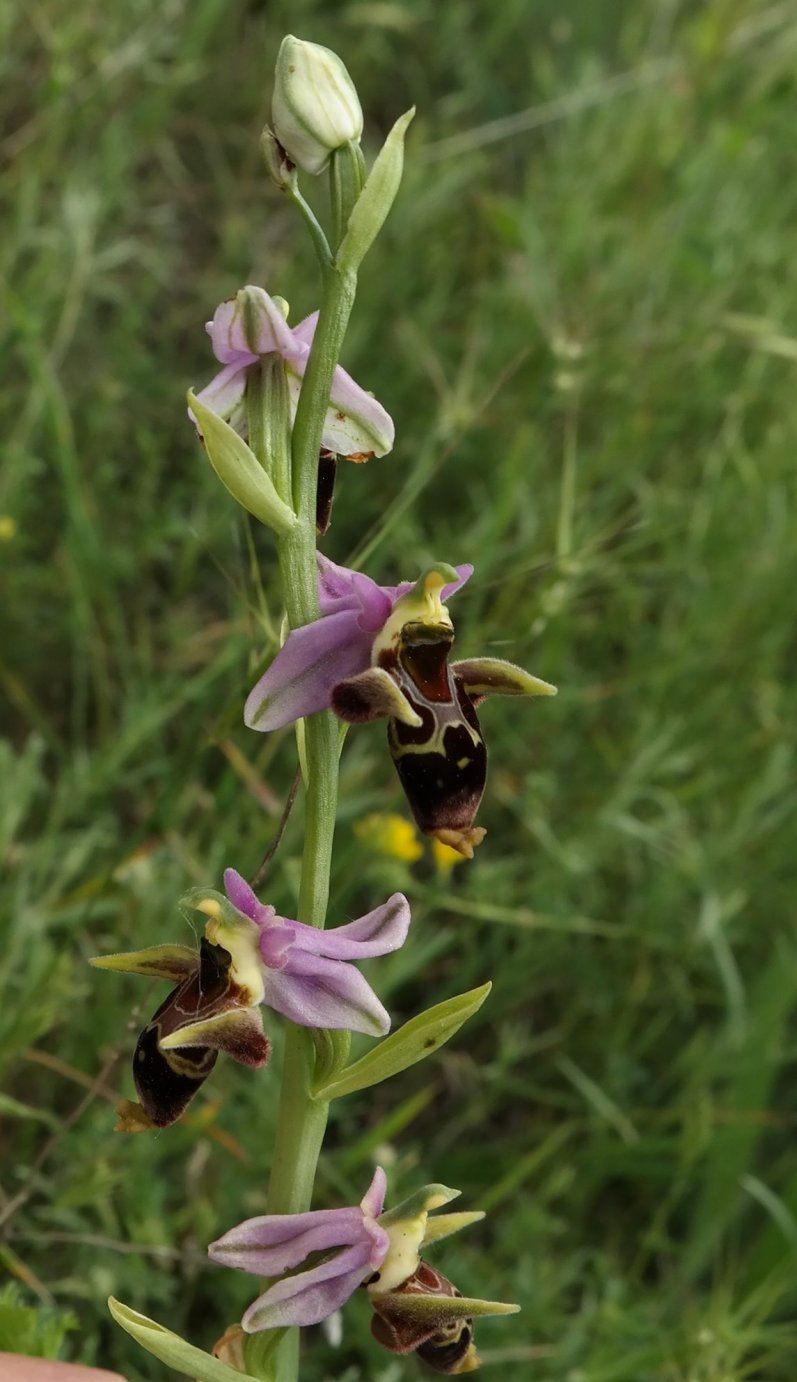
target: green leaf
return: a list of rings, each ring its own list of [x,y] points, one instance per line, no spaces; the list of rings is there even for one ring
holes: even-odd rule
[[[436,1005],[413,1019],[381,1042],[361,1059],[344,1069],[336,1079],[314,1090],[315,1099],[327,1101],[370,1087],[387,1079],[430,1055],[452,1037],[470,1016],[476,1012],[489,994],[492,985],[488,983]]]
[[[415,112],[414,106],[396,121],[376,159],[363,189],[350,215],[347,229],[336,256],[336,268],[341,271],[356,271],[379,232],[390,210],[400,184],[403,170],[404,136]]]
[[[110,1296],[108,1302],[109,1309],[115,1321],[144,1349],[175,1370],[200,1382],[257,1382],[250,1375],[240,1372],[192,1345],[168,1329]]]
[[[189,407],[199,426],[208,456],[219,478],[236,501],[255,517],[279,536],[285,536],[297,526],[297,519],[291,508],[280,498],[272,481],[249,447],[228,423],[198,401],[190,389],[187,395]]]

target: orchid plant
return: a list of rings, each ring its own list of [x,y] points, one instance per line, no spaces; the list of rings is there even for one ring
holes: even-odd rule
[[[296,919],[281,916],[231,867],[224,873],[224,893],[196,888],[181,901],[184,911],[201,915],[205,927],[197,946],[169,943],[95,959],[96,966],[167,980],[173,987],[142,1031],[132,1059],[137,1101],[119,1105],[121,1131],[166,1129],[181,1116],[223,1053],[256,1070],[268,1064],[270,1048],[261,1009],[280,1015],[286,1026],[278,1123],[264,1213],[226,1230],[208,1249],[213,1263],[266,1278],[265,1287],[209,1354],[116,1300],[109,1303],[115,1319],[148,1350],[178,1371],[204,1382],[233,1382],[236,1377],[296,1382],[300,1366],[299,1331],[329,1318],[359,1289],[371,1300],[374,1338],[397,1355],[414,1351],[435,1373],[456,1375],[476,1369],[473,1318],[514,1312],[512,1304],[462,1297],[453,1284],[421,1256],[422,1249],[482,1218],[478,1212],[434,1214],[460,1192],[429,1185],[385,1211],[386,1175],[380,1167],[357,1207],[310,1208],[330,1101],[377,1084],[436,1051],[486,999],[490,984],[434,1005],[391,1034],[391,1017],[356,963],[394,951],[408,940],[411,905],[398,893],[356,920],[325,929],[337,798],[341,727],[386,719],[389,751],[419,830],[470,859],[486,832],[474,823],[485,787],[487,754],[476,710],[485,697],[551,695],[556,688],[508,662],[489,657],[450,661],[455,632],[447,604],[473,575],[473,566],[437,563],[387,587],[318,553],[316,537],[328,528],[338,457],[362,463],[391,451],[395,427],[384,407],[341,368],[338,359],[354,301],[359,267],[384,222],[400,184],[409,111],[397,121],[368,173],[360,146],[363,120],[357,93],[339,57],[320,46],[287,36],[278,55],[271,127],[262,136],[266,167],[304,220],[319,261],[320,309],[291,328],[285,301],[251,284],[217,308],[207,328],[220,369],[204,389],[188,395],[189,412],[213,468],[237,502],[274,533],[287,625],[283,645],[245,700],[244,723],[263,734],[296,723],[303,785],[304,845]],[[316,177],[326,170],[330,189],[329,226],[324,229],[299,190],[299,172]],[[351,1031],[378,1039],[364,1057],[348,1064]]]

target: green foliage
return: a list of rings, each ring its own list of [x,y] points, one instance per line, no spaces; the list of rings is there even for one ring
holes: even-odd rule
[[[41,1358],[57,1358],[67,1334],[76,1328],[77,1321],[71,1311],[62,1311],[47,1307],[33,1308],[22,1303],[22,1293],[15,1284],[10,1283],[0,1289],[0,1352],[13,1352]]]
[[[264,177],[257,148],[277,41],[289,30],[339,50],[358,85],[372,146],[413,103],[404,180],[385,232],[366,261],[343,363],[396,417],[397,449],[385,460],[341,468],[328,555],[363,560],[376,580],[412,579],[432,561],[475,561],[477,574],[452,604],[458,656],[495,655],[523,665],[560,687],[556,701],[486,703],[480,714],[492,758],[479,855],[446,873],[369,853],[352,829],[367,813],[405,810],[378,725],[351,731],[345,741],[331,920],[343,922],[403,885],[414,901],[411,945],[368,969],[395,1022],[493,977],[491,999],[444,1052],[387,1084],[334,1103],[316,1204],[357,1203],[378,1157],[390,1172],[392,1200],[442,1178],[489,1217],[432,1256],[465,1294],[521,1301],[519,1317],[477,1328],[486,1374],[521,1382],[793,1382],[797,1339],[797,1174],[794,1163],[795,870],[794,487],[797,185],[787,170],[794,139],[795,13],[762,0],[466,4],[325,5],[316,0],[41,3],[3,11],[2,151],[0,581],[0,682],[8,703],[0,769],[0,821],[4,858],[0,1232],[21,1308],[75,1314],[60,1355],[117,1367],[131,1382],[163,1382],[163,1371],[110,1322],[104,1302],[110,1292],[208,1349],[254,1295],[254,1282],[208,1264],[204,1245],[247,1215],[263,1212],[281,1038],[264,1073],[220,1062],[185,1122],[156,1137],[112,1137],[114,1101],[131,1093],[128,1056],[164,989],[87,968],[87,956],[194,937],[174,904],[189,886],[216,887],[227,863],[250,877],[274,835],[296,762],[291,733],[255,737],[241,726],[241,700],[273,649],[279,625],[269,534],[246,528],[200,453],[182,400],[216,371],[202,323],[246,281],[287,297],[294,322],[316,306],[314,255],[290,206]],[[351,1301],[340,1350],[315,1332],[306,1381],[417,1377],[370,1341],[367,1301]],[[303,823],[297,806],[262,890],[292,916]]]

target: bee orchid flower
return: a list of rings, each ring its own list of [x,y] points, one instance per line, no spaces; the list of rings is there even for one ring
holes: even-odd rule
[[[461,1193],[442,1185],[427,1185],[391,1210],[385,1212],[386,1176],[379,1166],[359,1206],[286,1215],[265,1215],[246,1220],[208,1247],[213,1261],[263,1277],[280,1277],[246,1310],[241,1323],[245,1332],[317,1324],[342,1306],[361,1285],[367,1289],[375,1313],[373,1332],[378,1341],[395,1353],[405,1354],[415,1350],[435,1372],[450,1374],[471,1371],[479,1365],[472,1342],[472,1316],[515,1313],[517,1305],[463,1298],[454,1286],[420,1258],[421,1249],[483,1218],[481,1211],[429,1216]]]
[[[249,727],[266,732],[328,707],[351,725],[386,717],[390,751],[419,829],[470,858],[486,832],[473,824],[486,784],[487,757],[476,708],[487,695],[554,695],[557,689],[511,663],[491,657],[448,662],[455,634],[446,603],[472,575],[473,567],[438,564],[428,569],[415,584],[381,587],[364,574],[340,567],[318,554],[321,618],[290,633],[279,653],[247,698],[244,717]]]
[[[121,1107],[122,1129],[131,1131],[168,1126],[177,1120],[214,1066],[220,1049],[242,1064],[264,1066],[270,1052],[259,1009],[264,1004],[303,1027],[344,1029],[382,1036],[390,1029],[390,1015],[352,961],[389,953],[404,944],[411,918],[407,899],[397,892],[384,904],[356,921],[325,931],[277,915],[273,907],[261,903],[239,873],[229,868],[224,875],[226,896],[207,890],[193,890],[183,901],[208,917],[198,949],[183,945],[161,945],[135,952],[92,959],[96,967],[168,979],[177,985],[153,1015],[138,1040],[133,1060],[133,1074],[140,1105],[126,1103]]]
[[[268,355],[276,354],[284,361],[292,423],[319,315],[316,311],[292,328],[286,321],[287,304],[278,298],[271,298],[261,287],[249,285],[218,307],[211,322],[206,324],[215,356],[224,367],[196,397],[199,402],[230,423],[240,435],[246,436],[245,395],[249,370]],[[328,452],[359,462],[390,452],[394,439],[394,423],[382,405],[362,388],[340,367],[336,367],[320,445]]]

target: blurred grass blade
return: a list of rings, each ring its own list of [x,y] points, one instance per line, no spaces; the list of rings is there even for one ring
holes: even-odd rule
[[[738,1114],[736,1118],[715,1130],[705,1167],[702,1188],[692,1220],[691,1239],[681,1265],[681,1279],[688,1284],[705,1269],[722,1237],[750,1201],[743,1188],[742,1177],[749,1172],[767,1124],[750,1115],[750,1111],[767,1109],[778,1068],[778,1053],[783,1042],[788,1021],[797,1001],[797,961],[791,946],[779,946],[749,995],[749,1017],[746,1039],[729,1068],[729,1080],[721,1100],[724,1110]]]

